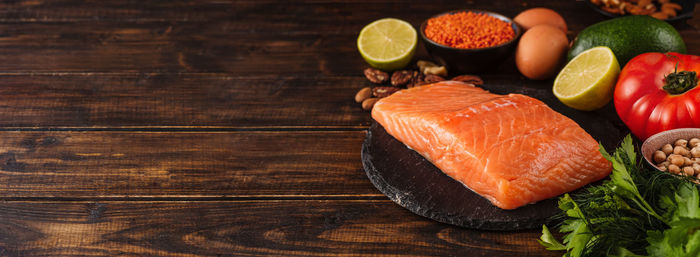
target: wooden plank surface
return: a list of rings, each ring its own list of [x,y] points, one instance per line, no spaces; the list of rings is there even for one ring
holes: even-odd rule
[[[237,132],[166,132],[98,131],[76,132],[67,131],[43,132],[21,132],[5,131],[0,134],[0,198],[38,198],[55,197],[75,199],[85,199],[127,197],[153,197],[183,199],[212,198],[311,197],[384,197],[371,184],[362,169],[360,157],[360,150],[366,131],[318,131],[296,132],[287,131]]]
[[[360,164],[360,147],[371,118],[351,100],[356,90],[367,85],[360,72],[365,66],[354,45],[358,30],[373,20],[389,16],[404,19],[415,25],[433,14],[452,9],[473,8],[491,10],[511,17],[524,9],[541,6],[559,10],[568,21],[570,39],[586,26],[605,19],[580,1],[447,1],[408,2],[399,0],[357,1],[305,0],[291,2],[270,0],[210,1],[120,1],[29,0],[0,2],[0,256],[182,256],[273,255],[298,256],[331,255],[349,256],[368,255],[555,256],[537,244],[538,231],[494,233],[464,229],[431,221],[406,211],[380,194],[366,178]],[[482,76],[486,82],[512,85],[514,91],[550,88],[552,81],[529,81],[518,74],[511,58],[498,69]],[[696,8],[696,19],[676,24],[693,55],[700,49],[700,8]],[[426,58],[422,48],[417,55]]]
[[[321,75],[356,76],[365,64],[358,54],[354,43],[358,32],[365,24],[379,18],[390,16],[407,20],[415,26],[431,15],[446,10],[471,7],[490,10],[513,16],[524,9],[534,6],[550,7],[565,13],[570,25],[570,39],[586,26],[604,20],[603,16],[594,12],[581,1],[537,1],[517,2],[499,1],[446,2],[442,4],[430,2],[406,4],[395,1],[350,3],[346,2],[312,1],[293,4],[282,4],[275,2],[235,1],[231,2],[205,1],[197,3],[179,2],[147,2],[146,6],[117,2],[106,3],[103,7],[94,9],[92,5],[81,5],[71,1],[48,4],[25,2],[8,6],[4,22],[0,21],[0,71],[25,73],[48,72],[161,72],[169,73],[190,72],[215,72],[235,74],[239,76],[273,75],[314,76]],[[700,35],[697,28],[680,22],[677,26],[681,31],[689,49],[700,49]]]
[[[543,250],[534,239],[538,237],[539,231],[500,233],[469,230],[434,222],[415,215],[387,200],[301,200],[297,201],[136,202],[0,202],[0,256],[232,256],[272,255],[277,256],[365,256],[388,255],[415,256],[557,256]]]
[[[365,129],[371,122],[370,113],[364,110],[352,99],[357,90],[370,84],[360,73],[355,76],[284,77],[264,76],[255,77],[202,74],[89,74],[76,74],[0,75],[0,128],[107,128],[122,127],[152,128],[173,127],[201,129],[230,129],[281,128],[304,129]],[[522,79],[515,80],[511,75],[488,74],[483,76],[484,81],[503,90],[511,87],[511,92],[535,94],[542,98],[553,98],[552,93],[541,82]]]
[[[267,127],[271,126],[284,127],[331,127],[335,126],[354,127],[369,125],[369,113],[363,110],[352,98],[358,89],[368,84],[363,77],[296,77],[272,76],[248,77],[201,74],[128,74],[58,74],[36,75],[0,75],[0,127],[116,127],[133,126],[140,127],[163,126]]]

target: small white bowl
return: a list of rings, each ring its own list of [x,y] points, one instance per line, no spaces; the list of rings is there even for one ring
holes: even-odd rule
[[[663,145],[668,144],[673,144],[678,139],[684,139],[688,140],[695,137],[700,138],[700,128],[679,128],[658,133],[653,135],[643,142],[641,149],[642,154],[647,163],[653,167],[658,169],[656,165],[653,162],[652,156],[655,151],[660,149]]]

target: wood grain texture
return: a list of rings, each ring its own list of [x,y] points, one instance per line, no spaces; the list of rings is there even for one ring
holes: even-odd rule
[[[0,202],[0,256],[242,256],[263,255],[286,256],[365,256],[388,255],[415,256],[556,256],[556,252],[548,252],[536,242],[539,231],[526,231],[507,233],[496,233],[464,229],[431,221],[410,213],[388,200],[336,201],[317,200],[309,201],[126,202]]]
[[[352,100],[357,90],[369,84],[363,77],[315,77],[311,78],[274,76],[247,77],[200,74],[169,75],[165,74],[138,74],[77,74],[15,75],[0,75],[0,127],[121,127],[125,126],[148,127],[179,126],[268,127],[303,126],[327,127],[340,126],[349,127],[368,126],[370,118],[368,113]]]
[[[364,110],[352,99],[357,90],[370,84],[362,75],[347,77],[281,77],[267,76],[249,77],[203,74],[89,74],[40,74],[36,75],[0,74],[0,128],[85,127],[92,128],[129,127],[214,127],[210,129],[240,129],[280,127],[301,128],[366,128],[371,122],[370,113]],[[529,94],[541,99],[552,100],[546,103],[551,106],[562,105],[553,96],[545,82],[514,78],[510,75],[486,74],[483,78],[493,92],[502,94],[511,92]],[[616,116],[607,109],[595,113],[605,116]],[[572,114],[578,112],[572,109],[566,110]],[[513,65],[503,69],[516,69]]]
[[[255,132],[132,132],[20,132],[5,131],[0,134],[0,199],[29,197],[36,198],[54,197],[69,198],[159,197],[181,199],[208,198],[345,197],[384,197],[371,185],[361,167],[360,148],[365,135],[365,131]]]
[[[360,72],[366,65],[354,48],[358,30],[373,20],[389,16],[404,19],[416,25],[433,14],[452,9],[472,8],[492,10],[510,16],[530,7],[545,6],[563,13],[568,22],[570,39],[586,26],[605,19],[579,1],[520,1],[500,0],[482,1],[320,0],[278,1],[274,0],[124,1],[25,0],[0,2],[0,256],[249,256],[253,255],[294,256],[335,255],[340,256],[383,255],[482,256],[555,256],[537,244],[538,231],[495,233],[467,230],[430,221],[409,212],[385,198],[370,184],[361,168],[360,146],[371,118],[351,100],[355,92],[367,84]],[[528,81],[518,74],[511,59],[491,73],[481,74],[486,82],[512,86],[514,91],[540,90],[551,86],[551,81]],[[700,48],[700,23],[696,19],[676,25],[694,55]],[[427,55],[419,48],[418,57]]]
[[[535,6],[549,7],[564,13],[570,24],[569,38],[573,38],[578,31],[605,18],[580,1],[536,1],[518,2],[501,0],[497,1],[434,1],[408,4],[398,1],[359,2],[307,1],[291,4],[274,1],[225,1],[177,2],[157,1],[140,4],[118,1],[96,4],[79,4],[72,1],[47,2],[41,1],[30,1],[6,4],[4,20],[0,19],[0,70],[7,72],[164,72],[168,73],[191,72],[219,72],[247,76],[270,74],[315,76],[319,74],[335,76],[355,76],[365,64],[356,49],[355,42],[358,31],[371,21],[388,16],[404,19],[416,26],[431,15],[452,9],[475,8],[491,10],[511,17],[523,10]],[[676,25],[685,39],[689,49],[700,49],[700,33],[690,25],[681,22]]]

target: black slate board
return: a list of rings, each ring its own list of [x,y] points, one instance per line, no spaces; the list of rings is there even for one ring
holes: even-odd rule
[[[538,228],[557,212],[557,198],[548,199],[513,210],[502,210],[441,172],[437,167],[387,133],[381,125],[373,121],[362,147],[362,162],[367,175],[377,189],[401,206],[419,215],[441,222],[468,228],[503,231]],[[495,83],[484,88],[494,93],[504,94],[511,92],[524,94],[540,99],[555,110],[571,118],[610,151],[619,145],[623,137],[630,133],[617,116],[611,103],[597,112],[583,112],[574,110],[563,105],[546,88],[520,87],[516,88]]]

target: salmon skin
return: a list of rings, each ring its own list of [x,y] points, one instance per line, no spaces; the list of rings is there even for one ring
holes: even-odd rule
[[[604,178],[610,174],[612,167],[599,151],[598,143],[574,121],[555,111],[539,100],[520,94],[497,95],[465,83],[452,81],[446,81],[400,91],[377,102],[372,111],[372,117],[385,128],[388,133],[430,161],[443,172],[502,209],[514,209],[524,205],[557,196]]]

